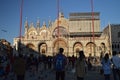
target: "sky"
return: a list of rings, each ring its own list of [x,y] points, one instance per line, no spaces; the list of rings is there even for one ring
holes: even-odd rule
[[[11,43],[11,45],[13,44],[13,40],[14,38],[19,36],[20,28],[20,10],[21,2],[22,0],[0,0],[0,39],[5,39]],[[57,0],[23,0],[23,5],[22,20],[22,35],[24,35],[24,25],[26,20],[27,20],[30,26],[31,21],[32,23],[33,21],[35,27],[38,19],[40,20],[40,24],[42,27],[42,25],[45,20],[46,24],[47,24],[49,20],[53,21],[54,22],[57,17],[58,10],[57,5]],[[93,0],[93,11],[96,12],[100,12],[100,22],[101,32],[109,23],[112,24],[120,24],[120,0]],[[63,12],[64,13],[64,17],[68,19],[69,17],[69,13],[74,12],[91,12],[91,0],[59,0],[59,10]]]

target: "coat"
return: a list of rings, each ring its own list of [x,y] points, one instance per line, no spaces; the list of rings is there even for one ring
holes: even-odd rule
[[[85,70],[86,64],[85,65],[85,60],[80,61],[79,58],[76,62],[75,67],[75,73],[77,77],[84,77],[86,72]]]
[[[14,62],[13,67],[14,73],[17,75],[24,75],[25,74],[26,66],[25,68],[26,63],[25,65],[25,60],[22,58],[17,58]]]
[[[104,59],[103,58],[102,62],[101,62],[104,74],[111,74],[111,62],[108,58],[108,61],[106,63]]]

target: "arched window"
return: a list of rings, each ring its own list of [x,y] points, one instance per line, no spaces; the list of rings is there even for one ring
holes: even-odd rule
[[[115,43],[114,47],[117,48],[116,44]]]
[[[120,32],[118,32],[118,38],[120,38]]]
[[[61,26],[57,27],[54,29],[52,36],[53,34],[53,37],[60,35],[58,36],[64,36],[64,37],[68,35],[68,33],[66,29],[67,28],[65,28]]]
[[[118,50],[119,48],[119,43],[117,46]]]
[[[112,47],[114,50],[114,45],[112,43]]]

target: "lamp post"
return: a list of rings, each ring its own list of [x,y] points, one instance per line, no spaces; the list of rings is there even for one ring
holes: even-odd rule
[[[1,34],[2,36],[0,37],[1,39],[3,35],[5,37],[2,33],[7,33],[7,30],[3,29],[0,29],[1,33]],[[4,39],[4,38],[3,37],[3,39]]]

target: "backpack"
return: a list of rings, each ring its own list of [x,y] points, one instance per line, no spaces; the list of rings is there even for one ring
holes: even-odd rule
[[[58,55],[56,58],[55,69],[59,71],[63,70],[65,65],[64,62],[65,64],[64,60],[64,56],[62,55]]]

